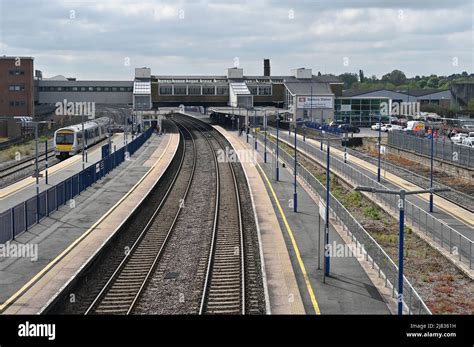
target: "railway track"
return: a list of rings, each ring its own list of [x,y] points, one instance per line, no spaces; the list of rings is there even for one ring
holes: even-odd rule
[[[0,178],[1,186],[3,186],[3,183],[6,178],[26,169],[31,168],[35,165],[35,157],[29,157],[4,167],[0,169]],[[46,161],[46,152],[41,152],[38,157],[38,165]],[[54,156],[54,149],[50,149],[52,150],[48,150],[48,158],[51,162],[49,164],[56,161],[56,159]],[[32,174],[35,172],[29,172]],[[15,182],[10,182],[13,183]]]
[[[448,188],[450,191],[434,193],[436,195],[445,199],[458,206],[462,207],[470,212],[474,212],[474,205],[473,198],[468,194],[466,194],[452,187],[435,180],[434,178],[433,183],[434,187],[439,188]],[[401,177],[409,182],[419,186],[424,189],[428,189],[430,185],[429,178],[414,172],[406,168],[391,163],[385,160],[383,160],[381,164],[382,172],[386,171]],[[366,161],[377,166],[378,163],[376,158],[356,149],[347,148],[349,154]],[[344,146],[335,143],[331,145],[340,150],[344,151]],[[308,133],[306,133],[307,138],[313,138]],[[299,131],[298,134],[303,135]]]
[[[196,148],[193,137],[184,127],[179,127],[180,132],[185,141],[183,148],[183,154],[177,171],[166,193],[149,220],[118,266],[85,312],[85,314],[130,314],[132,311],[163,253],[165,247],[181,211],[194,175],[197,157]]]
[[[216,182],[217,190],[214,220],[211,242],[207,259],[206,270],[199,310],[199,314],[246,314],[246,297],[245,256],[242,213],[239,192],[239,187],[234,169],[230,161],[218,162],[218,151],[225,151],[225,145],[219,141],[213,130],[193,120],[187,119],[183,121],[191,124],[201,132],[208,142],[214,153],[214,163],[218,177]]]

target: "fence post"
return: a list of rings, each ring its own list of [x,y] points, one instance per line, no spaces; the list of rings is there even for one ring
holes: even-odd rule
[[[25,201],[24,204],[24,215],[25,231],[29,230],[28,229],[27,216],[27,201]]]
[[[15,208],[11,208],[11,217],[12,223],[11,236],[12,240],[14,240],[15,232],[14,234],[15,226],[14,209]]]

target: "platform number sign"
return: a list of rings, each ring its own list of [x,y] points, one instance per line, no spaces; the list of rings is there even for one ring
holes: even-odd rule
[[[455,150],[452,154],[452,160],[456,162],[459,160],[459,153],[456,151]]]

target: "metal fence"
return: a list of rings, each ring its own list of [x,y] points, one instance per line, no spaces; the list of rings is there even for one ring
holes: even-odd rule
[[[465,236],[428,212],[425,211],[408,200],[406,200],[405,209],[405,214],[407,218],[407,222],[413,228],[417,228],[440,246],[448,251],[472,269],[473,257],[473,242]],[[368,186],[380,189],[387,189],[389,188],[366,175],[357,169],[351,164],[332,156],[330,163],[331,171],[336,173],[355,186]],[[324,164],[326,161],[326,152],[317,147],[298,139],[297,144],[300,148],[313,156]],[[375,194],[373,199],[378,201],[394,212],[398,214],[398,196],[387,194]],[[292,144],[295,138],[290,139],[286,133],[282,132],[279,137]]]
[[[76,174],[50,188],[4,212],[0,213],[0,243],[4,243],[8,241],[13,240],[19,235],[64,205],[69,204],[71,208],[75,202],[72,199],[96,182],[101,179],[130,156],[136,152],[151,135],[154,129],[149,129],[136,138],[125,147],[123,147],[113,153]]]
[[[384,279],[385,286],[391,288],[393,298],[398,297],[398,267],[389,256],[377,242],[364,228],[356,219],[331,193],[330,196],[330,212],[332,217],[336,219],[343,229],[351,238],[363,252],[365,258],[378,273],[379,277]],[[405,311],[411,314],[431,314],[430,310],[423,301],[420,296],[404,275],[404,284],[405,292],[403,297],[404,307]],[[326,187],[319,182],[305,167],[298,166],[299,176],[313,192],[322,197],[326,197]],[[294,167],[294,158],[280,147],[279,153],[280,159],[286,162],[290,167]],[[270,150],[276,151],[276,144],[267,140],[267,145]],[[262,134],[257,134],[258,139],[263,142],[264,138]]]
[[[474,166],[474,148],[462,145],[453,144],[452,142],[448,141],[435,140],[433,142],[434,145],[433,150],[433,154],[435,158],[461,165],[473,168]],[[405,134],[404,132],[394,131],[388,133],[388,144],[402,149],[427,156],[431,156],[431,139],[426,138],[413,135]]]

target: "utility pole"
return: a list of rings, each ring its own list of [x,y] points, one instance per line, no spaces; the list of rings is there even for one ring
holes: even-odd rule
[[[399,252],[398,279],[398,315],[403,315],[403,295],[404,263],[404,230],[405,208],[406,195],[413,195],[438,192],[449,191],[450,189],[446,188],[432,189],[434,188],[412,191],[398,190],[378,189],[366,186],[357,186],[354,191],[373,193],[377,193],[397,195],[399,196],[398,209],[399,207],[399,247],[398,254]],[[395,286],[394,282],[393,286]]]

